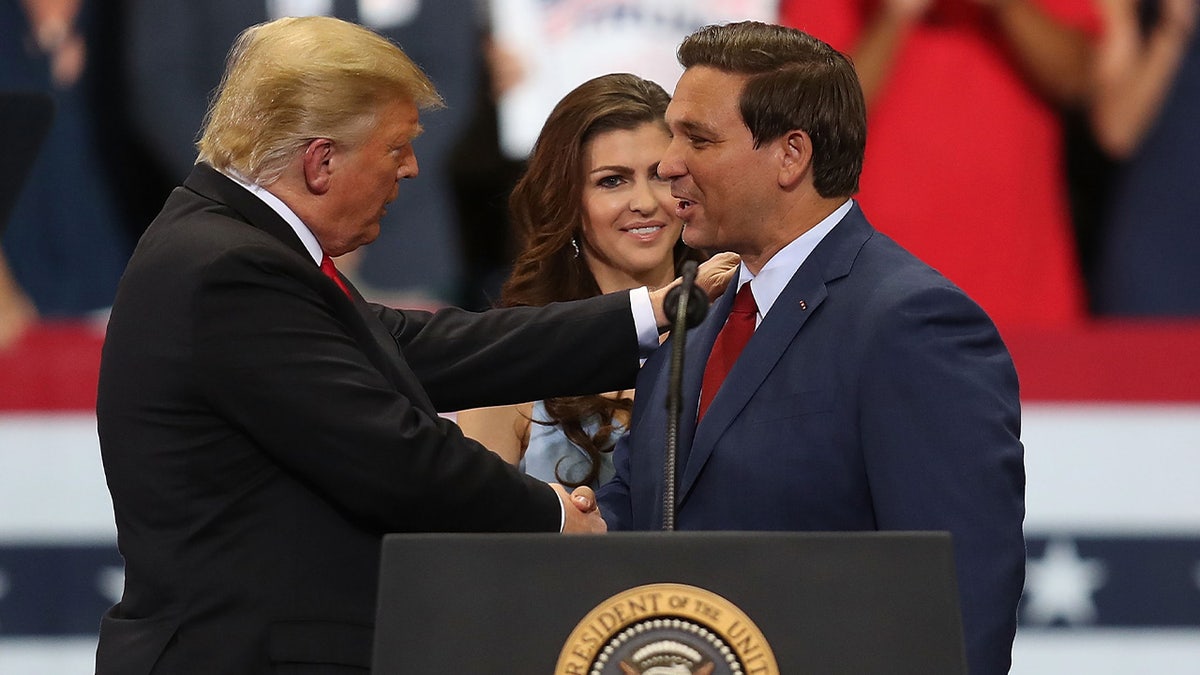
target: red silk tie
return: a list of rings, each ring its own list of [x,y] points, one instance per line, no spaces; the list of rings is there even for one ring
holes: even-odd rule
[[[323,273],[337,284],[340,289],[345,293],[348,298],[353,298],[347,286],[338,273],[331,257],[325,254],[322,259],[320,264],[320,268]]]
[[[747,282],[737,292],[728,318],[716,339],[709,357],[703,376],[697,421],[702,418],[725,378],[755,329],[757,310],[756,304],[750,288],[751,283]]]

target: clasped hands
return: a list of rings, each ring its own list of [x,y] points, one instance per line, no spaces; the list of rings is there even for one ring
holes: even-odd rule
[[[555,490],[563,504],[563,509],[566,516],[562,533],[603,533],[607,531],[607,526],[600,514],[594,491],[590,487],[584,486],[577,487],[569,495],[561,484],[551,483],[551,487]]]

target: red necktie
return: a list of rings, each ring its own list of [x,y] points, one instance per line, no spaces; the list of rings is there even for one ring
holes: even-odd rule
[[[755,329],[757,310],[756,304],[750,288],[751,283],[747,282],[737,291],[730,313],[713,346],[703,376],[697,421],[702,418],[725,378]]]
[[[323,273],[337,284],[340,289],[345,293],[347,297],[352,299],[353,297],[345,283],[339,275],[331,257],[325,254],[321,261],[320,268]]]

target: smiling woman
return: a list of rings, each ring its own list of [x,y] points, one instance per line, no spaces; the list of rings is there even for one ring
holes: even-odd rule
[[[668,183],[658,176],[658,164],[671,140],[663,118],[670,98],[658,84],[630,74],[611,74],[589,80],[565,96],[551,112],[534,147],[527,172],[514,189],[510,202],[512,220],[524,246],[502,291],[503,305],[541,305],[643,286],[658,287],[671,282],[684,260],[704,258],[702,254],[683,245],[680,236],[682,227]],[[463,411],[457,417],[464,432],[539,479],[571,485],[599,485],[612,475],[610,451],[628,426],[633,392],[615,392],[604,395],[550,399],[520,405]]]
[[[603,293],[644,285],[654,287],[666,284],[676,276],[672,254],[680,236],[682,224],[676,217],[668,183],[657,176],[658,162],[670,139],[657,122],[646,122],[633,129],[616,129],[599,133],[585,144],[584,165],[588,168],[582,196],[584,210],[580,255]]]

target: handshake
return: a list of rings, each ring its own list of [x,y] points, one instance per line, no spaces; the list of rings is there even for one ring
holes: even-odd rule
[[[584,486],[577,487],[569,495],[561,484],[551,483],[551,487],[554,489],[563,505],[563,511],[565,515],[562,532],[567,534],[576,533],[603,533],[607,531],[606,523],[601,517],[594,492],[590,487]]]

